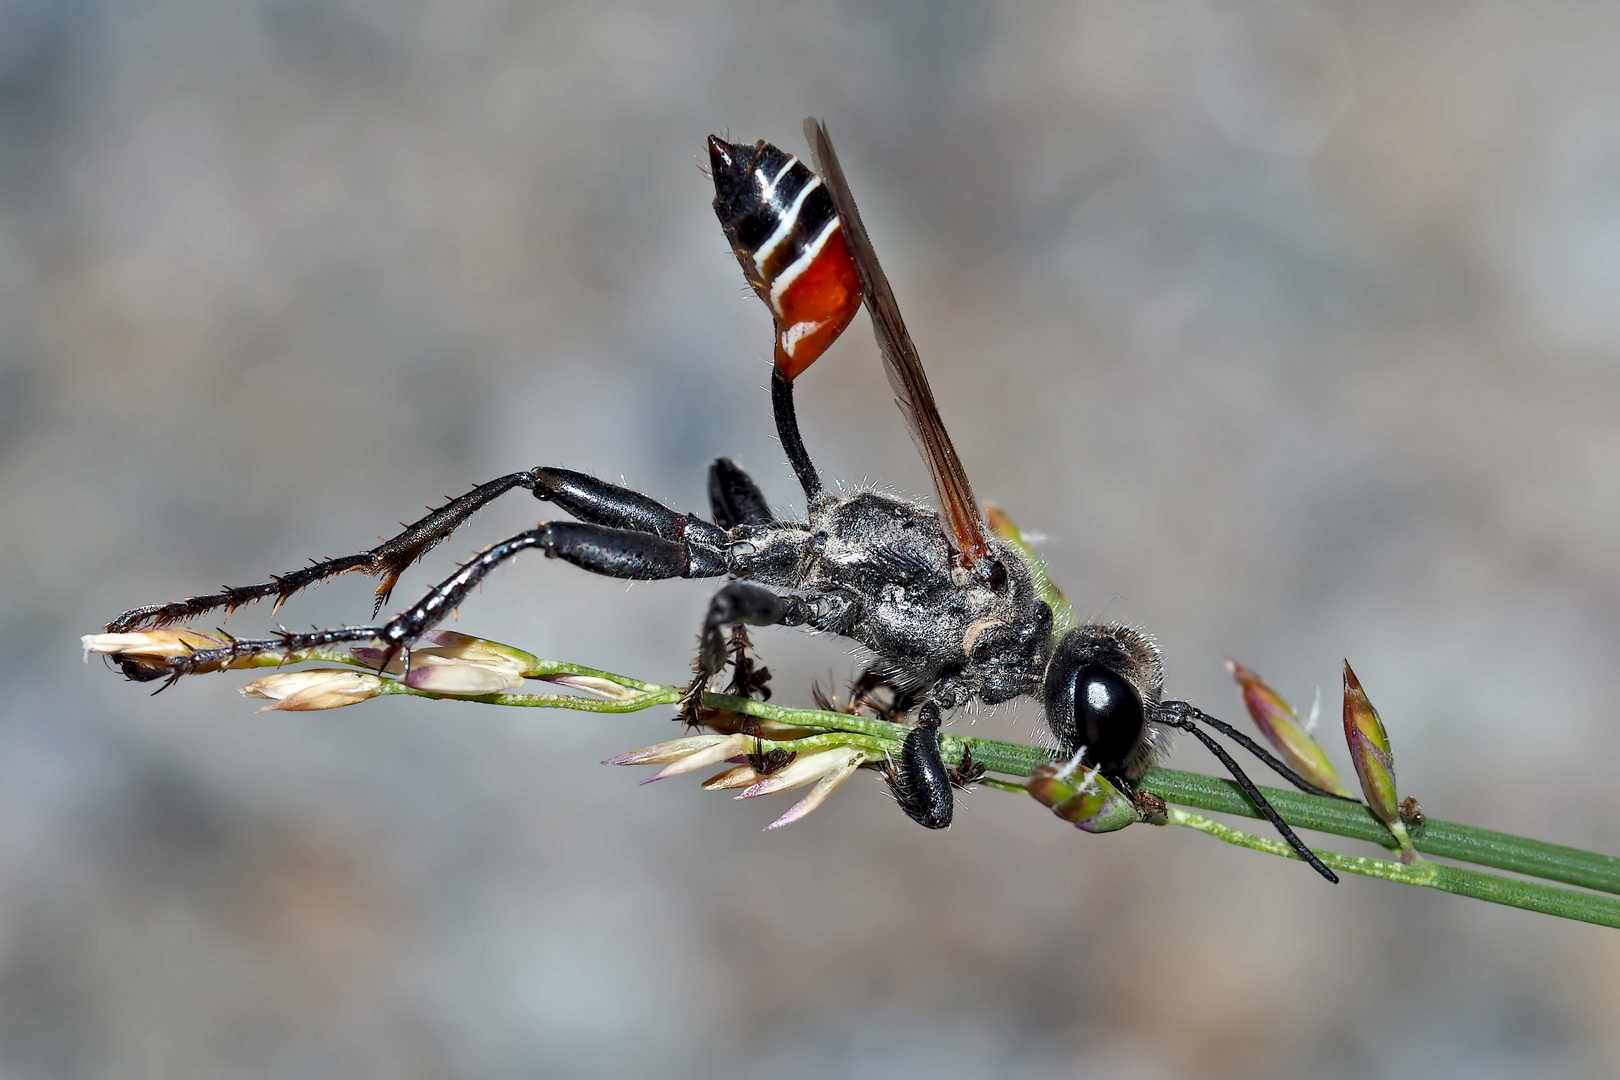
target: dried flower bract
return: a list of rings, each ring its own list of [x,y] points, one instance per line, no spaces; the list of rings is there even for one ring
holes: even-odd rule
[[[300,671],[277,673],[244,685],[239,691],[245,696],[271,699],[274,703],[258,711],[307,711],[337,708],[365,701],[382,693],[384,680],[377,675],[341,669],[317,668]]]
[[[761,747],[772,743],[742,731],[729,734],[704,734],[685,737],[622,754],[603,762],[616,765],[661,764],[665,767],[642,783],[647,783],[725,761],[732,766],[703,783],[705,790],[745,789],[734,798],[748,799],[814,784],[807,795],[766,828],[775,829],[799,820],[816,809],[869,759],[868,751],[854,746],[837,746],[812,752],[796,752],[782,768],[764,775],[748,763],[750,754],[759,755]]]
[[[81,644],[87,659],[90,654],[106,655],[120,665],[131,678],[141,681],[165,677],[171,670],[168,661],[188,658],[198,651],[220,648],[230,643],[230,636],[219,633],[210,634],[186,628],[159,627],[119,633],[102,633],[81,636]],[[237,658],[230,661],[198,665],[190,670],[198,672],[215,671],[230,667],[251,667],[253,658]]]

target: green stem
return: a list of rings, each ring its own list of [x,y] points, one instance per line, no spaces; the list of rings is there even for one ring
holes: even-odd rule
[[[791,740],[766,741],[770,749],[780,749],[795,753],[809,753],[841,747],[853,747],[864,750],[875,758],[880,758],[895,751],[894,744],[885,740],[857,734],[838,732]]]
[[[372,670],[370,666],[355,658],[346,647],[322,647],[291,651],[271,650],[259,652],[233,660],[223,670],[250,670],[270,667],[279,668],[307,662],[337,663]]]
[[[1412,830],[1413,845],[1421,852],[1620,895],[1620,858],[1430,818],[1421,829]],[[1392,847],[1392,834],[1365,805],[1264,786],[1260,790],[1291,826],[1316,830]],[[1164,769],[1150,770],[1138,786],[1173,803],[1211,811],[1257,818],[1261,816],[1234,783],[1220,778]]]
[[[1315,854],[1335,870],[1433,889],[1533,911],[1620,929],[1620,900],[1608,897],[1421,860],[1411,865],[1385,860],[1339,854],[1318,849]],[[1297,854],[1283,842],[1258,836],[1173,807],[1168,809],[1168,823],[1188,827],[1230,844],[1296,860]]]
[[[524,677],[542,679],[549,676],[564,675],[581,675],[599,678],[651,694],[676,694],[678,699],[681,689],[633,679],[625,676],[580,665],[557,661],[537,659],[523,671]]]
[[[895,744],[902,742],[908,729],[905,725],[847,713],[797,709],[739,697],[711,693],[704,695],[704,704],[791,726],[859,733]]]
[[[555,708],[604,713],[630,713],[661,705],[675,704],[680,700],[681,691],[666,687],[628,700],[609,700],[579,695],[511,693],[505,692],[474,696],[454,695],[416,689],[396,680],[384,680],[378,696],[397,695],[415,696],[438,700],[452,700],[512,707]],[[597,674],[587,670],[570,674]]]

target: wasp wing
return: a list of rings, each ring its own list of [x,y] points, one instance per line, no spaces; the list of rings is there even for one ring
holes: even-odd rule
[[[824,124],[813,117],[805,121],[805,130],[820,173],[829,190],[856,267],[889,382],[913,438],[930,469],[947,534],[958,551],[963,565],[971,568],[988,554],[981,511],[938,409],[916,349],[902,319],[893,291],[878,261]]]

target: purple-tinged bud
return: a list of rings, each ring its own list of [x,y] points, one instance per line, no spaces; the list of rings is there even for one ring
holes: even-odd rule
[[[379,645],[352,645],[349,649],[350,655],[363,666],[374,671],[395,676],[402,674],[406,669],[407,652],[401,651],[392,656],[384,667],[384,660],[388,655],[388,651]]]
[[[539,662],[531,654],[493,641],[446,630],[429,630],[407,651],[391,657],[378,643],[350,647],[351,656],[374,669],[388,659],[387,673],[404,673],[403,683],[415,690],[449,696],[478,697],[513,689],[523,684],[526,672]]]
[[[431,664],[468,664],[514,674],[519,680],[502,688],[518,686],[528,671],[539,665],[540,661],[530,653],[498,642],[447,630],[429,630],[408,650],[395,652],[384,672],[397,675],[410,669]],[[349,651],[359,662],[377,670],[389,652],[378,642],[351,646]],[[450,693],[462,692],[446,689],[439,692]]]
[[[243,695],[268,699],[275,702],[258,711],[315,711],[352,705],[376,696],[382,692],[383,680],[375,675],[340,669],[308,669],[271,675],[242,686],[239,690]]]
[[[1299,721],[1293,709],[1253,671],[1229,659],[1226,666],[1238,685],[1246,708],[1263,735],[1282,755],[1286,763],[1305,778],[1323,789],[1339,795],[1350,796],[1350,792],[1341,782],[1322,748]]]
[[[1095,833],[1116,831],[1140,820],[1131,800],[1093,769],[1085,769],[1076,774],[1055,765],[1037,766],[1025,786],[1034,798],[1051,809],[1058,816],[1084,831]]]
[[[475,697],[501,692],[523,685],[524,679],[520,672],[468,662],[429,662],[413,656],[413,664],[402,681],[412,689],[441,695]]]
[[[512,668],[524,673],[539,665],[540,661],[533,655],[521,649],[490,640],[453,631],[436,629],[425,632],[412,651],[414,665],[417,657],[427,656],[500,668]]]
[[[746,753],[750,742],[747,736],[738,733],[729,735],[706,734],[690,736],[655,745],[607,759],[603,764],[620,765],[649,764],[665,764],[664,768],[641,783],[645,784],[671,776],[687,773]]]
[[[160,627],[121,633],[104,633],[81,636],[81,644],[86,656],[90,654],[117,655],[137,660],[161,660],[186,656],[196,650],[216,648],[228,644],[228,639],[185,628]]]
[[[1343,723],[1350,753],[1368,805],[1385,824],[1395,825],[1398,821],[1398,801],[1392,752],[1385,728],[1347,661],[1344,667]]]
[[[693,753],[731,740],[733,735],[697,734],[653,745],[621,754],[603,761],[605,765],[661,764],[680,760]]]

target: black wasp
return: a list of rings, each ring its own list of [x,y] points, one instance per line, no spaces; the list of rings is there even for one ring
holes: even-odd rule
[[[809,506],[805,520],[778,519],[751,478],[729,459],[718,459],[708,473],[712,521],[674,511],[645,495],[574,471],[544,466],[491,480],[427,515],[375,549],[302,568],[264,583],[127,611],[108,626],[113,633],[170,623],[273,596],[278,604],[306,586],[353,570],[379,576],[375,616],[405,569],[497,496],[521,487],[578,519],[543,523],[482,551],[417,602],[385,623],[234,642],[163,662],[116,657],[134,679],[175,678],[199,667],[264,651],[379,640],[392,658],[453,611],[492,569],[524,550],[535,549],[595,573],[623,579],[731,578],[710,600],[682,716],[696,722],[702,693],[727,662],[725,631],[748,626],[801,626],[854,639],[875,656],[866,679],[889,686],[898,700],[917,703],[915,719],[888,778],[902,810],[929,829],[947,827],[953,816],[952,781],[975,772],[970,762],[944,763],[938,735],[944,713],[975,701],[991,704],[1037,695],[1061,750],[1127,788],[1165,753],[1171,728],[1192,733],[1212,751],[1299,855],[1330,880],[1338,880],[1290,830],[1222,746],[1196,724],[1203,722],[1239,741],[1302,789],[1323,794],[1245,736],[1185,702],[1162,699],[1162,657],[1148,636],[1120,624],[1081,625],[1056,636],[1053,610],[1040,596],[1032,568],[1016,547],[989,533],[823,124],[805,123],[818,171],[769,143],[737,144],[709,137],[715,212],[749,283],[772,310],[777,335],[771,391],[776,427]],[[863,302],[868,307],[891,388],[932,475],[939,510],[872,491],[836,495],[824,487],[799,435],[792,384],[845,329]]]

